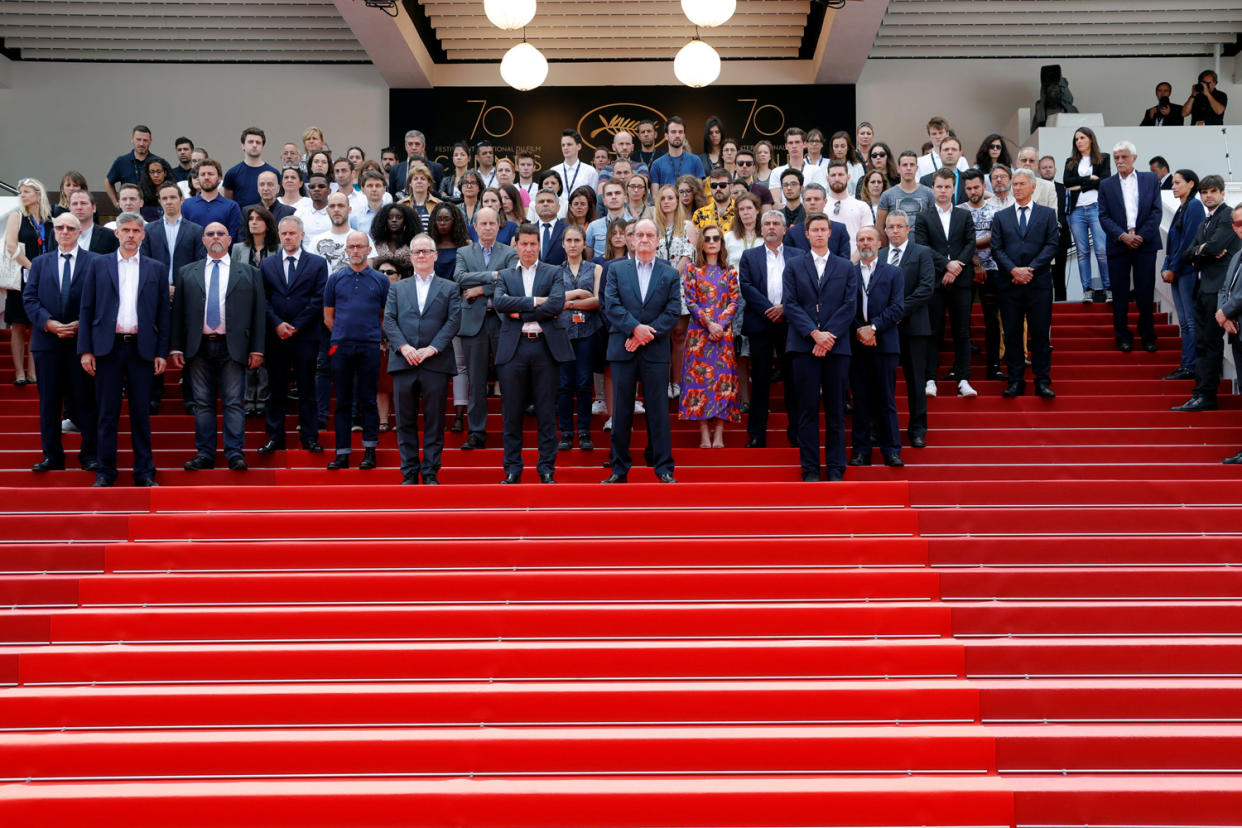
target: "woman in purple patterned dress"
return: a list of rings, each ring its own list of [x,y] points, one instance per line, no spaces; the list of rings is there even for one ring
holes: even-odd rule
[[[723,233],[716,225],[709,225],[699,236],[694,264],[687,266],[684,281],[684,300],[689,312],[689,327],[687,333],[681,386],[680,419],[700,421],[701,448],[723,448],[723,421],[739,422],[738,380],[733,347],[732,319],[738,308],[739,290],[736,271],[727,265],[723,242]]]

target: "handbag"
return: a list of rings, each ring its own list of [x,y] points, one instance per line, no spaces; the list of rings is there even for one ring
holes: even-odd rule
[[[0,289],[7,290],[20,290],[22,286],[22,267],[15,257],[10,255],[7,250],[7,246],[0,241]]]

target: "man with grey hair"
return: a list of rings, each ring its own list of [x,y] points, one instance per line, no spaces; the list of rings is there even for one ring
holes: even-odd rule
[[[1129,301],[1132,293],[1138,313],[1138,332],[1144,351],[1157,351],[1154,321],[1155,258],[1162,246],[1159,228],[1163,210],[1158,177],[1154,173],[1136,171],[1137,150],[1130,141],[1122,141],[1114,146],[1112,154],[1117,173],[1099,184],[1099,219],[1107,240],[1108,270],[1113,297],[1113,319],[1115,340],[1120,351],[1129,352],[1133,346],[1133,335],[1128,324]]]
[[[427,158],[425,134],[415,128],[407,131],[404,137],[404,144],[408,159],[396,165],[389,172],[389,183],[388,190],[394,201],[400,199],[407,184],[409,168],[414,163],[421,162],[429,168],[433,177],[433,189],[438,189],[444,174],[443,166]]]
[[[908,213],[895,208],[885,218],[885,233],[888,245],[879,252],[879,259],[902,269],[904,279],[903,316],[898,328],[902,372],[906,383],[909,413],[908,434],[912,447],[925,448],[928,428],[926,393],[926,353],[930,347],[931,329],[928,304],[935,287],[935,262],[931,250],[909,238],[911,228]]]
[[[786,433],[790,445],[796,445],[795,406],[792,366],[786,351],[788,328],[783,309],[783,276],[786,263],[805,255],[804,251],[783,244],[786,231],[784,213],[779,209],[770,209],[760,218],[760,230],[764,246],[743,252],[739,265],[739,288],[744,300],[742,333],[750,339],[752,372],[751,401],[747,425],[749,438],[746,448],[765,448],[770,405],[770,388],[778,368],[784,380],[784,394],[787,420]]]
[[[1016,160],[1015,169],[1026,169],[1035,174],[1035,191],[1033,200],[1036,204],[1057,210],[1057,199],[1056,188],[1052,181],[1043,179],[1039,174],[1039,154],[1036,148],[1031,146],[1025,146],[1020,149]]]

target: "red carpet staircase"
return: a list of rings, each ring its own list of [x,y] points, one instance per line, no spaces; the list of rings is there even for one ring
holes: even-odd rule
[[[678,487],[648,485],[650,470],[636,467],[628,487],[599,487],[606,450],[562,453],[556,488],[536,485],[531,456],[525,486],[500,488],[499,422],[486,450],[461,453],[452,434],[441,479],[440,489],[397,487],[395,440],[384,435],[378,471],[326,472],[323,454],[248,455],[249,473],[178,471],[192,453],[191,422],[171,398],[153,424],[162,489],[91,489],[83,471],[31,474],[38,452],[36,388],[13,388],[11,364],[1,375],[0,685],[0,824],[8,826],[991,826],[1195,826],[1242,824],[1242,505],[1237,468],[1218,464],[1242,445],[1242,407],[1227,395],[1218,413],[1171,414],[1189,385],[1159,380],[1176,362],[1176,329],[1164,323],[1159,354],[1115,352],[1107,309],[1060,305],[1055,312],[1054,401],[1000,398],[1000,383],[978,382],[979,399],[933,399],[928,449],[905,451],[906,469],[850,468],[845,483],[802,484],[778,414],[766,450],[745,450],[735,428],[726,450],[698,450],[696,427],[675,424]],[[262,442],[258,420],[249,421],[251,448]]]

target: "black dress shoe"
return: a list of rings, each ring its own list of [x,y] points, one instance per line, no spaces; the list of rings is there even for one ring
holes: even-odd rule
[[[350,465],[350,455],[346,453],[338,453],[333,460],[326,465],[327,470],[334,470],[347,469]]]
[[[101,468],[99,463],[95,460],[89,460],[82,463],[80,467],[83,471],[93,472],[97,471]]]
[[[364,470],[369,470],[377,468],[377,451],[376,447],[365,447],[363,457],[357,468]]]
[[[910,445],[915,448],[926,448],[926,440],[924,435],[920,434],[921,435],[910,435]]]
[[[1142,345],[1143,350],[1150,353],[1155,353],[1158,349],[1157,344],[1153,341],[1151,342],[1144,342]]]
[[[526,407],[524,411],[525,416],[532,417],[536,415],[535,405],[531,404]]]
[[[1118,350],[1124,353],[1129,353],[1132,351],[1133,347],[1131,342],[1118,342],[1117,345]]]
[[[955,371],[950,371],[941,378],[941,382],[951,382],[955,383],[966,378],[961,376]]]
[[[1165,380],[1192,380],[1196,379],[1195,373],[1188,369],[1180,368],[1172,373],[1162,378]]]
[[[1049,383],[1045,382],[1037,382],[1035,388],[1035,394],[1039,397],[1046,399],[1052,399],[1056,397],[1056,394]]]
[[[602,484],[622,484],[627,483],[627,477],[624,475],[614,473],[607,478],[601,481]]]
[[[572,449],[572,435],[568,433],[563,433],[561,436],[557,446],[557,451],[568,451]]]
[[[274,440],[269,440],[268,442],[258,448],[257,453],[261,455],[268,455],[281,450],[285,450],[286,447],[284,443],[279,443]]]
[[[440,484],[435,473],[422,475],[422,484],[425,485],[441,485]]]
[[[871,458],[869,454],[855,453],[849,458],[848,465],[853,466],[871,466]]]
[[[997,369],[990,369],[985,375],[985,379],[995,381],[1008,382],[1008,375],[1004,372]]]
[[[671,474],[664,474],[657,475],[657,482],[662,483],[668,484],[677,483],[675,477]]]
[[[467,439],[460,447],[464,450],[468,450],[481,449],[485,447],[485,439],[472,434]]]
[[[766,440],[758,437],[753,437],[743,446],[746,448],[762,448],[766,447]]]
[[[1189,412],[1210,411],[1218,409],[1218,404],[1216,400],[1207,398],[1200,396],[1192,396],[1191,399],[1181,405],[1173,407],[1169,410],[1181,412]]]
[[[97,477],[93,483],[91,487],[111,487],[114,485],[112,481],[101,477]]]
[[[242,472],[248,470],[248,465],[241,455],[236,455],[228,459],[228,468],[233,471]]]
[[[795,435],[787,435],[787,440],[790,447],[795,448],[799,448],[799,438]]]
[[[401,485],[419,485],[419,479],[417,474],[412,474],[402,478]]]
[[[183,467],[186,471],[193,471],[215,469],[215,464],[214,459],[203,455],[197,455],[185,463]]]
[[[501,482],[501,484],[509,485],[520,484],[521,480],[521,476],[520,473],[508,473]]]
[[[141,478],[139,479],[135,479],[134,484],[137,487],[157,487],[160,485],[152,478]]]
[[[161,405],[160,401],[156,401],[152,400],[149,404],[148,410],[150,415],[155,415],[159,414],[160,407]]]
[[[898,452],[888,452],[883,454],[884,465],[891,467],[904,467],[904,462]]]
[[[579,449],[583,451],[593,451],[595,447],[589,434],[585,433],[580,433],[578,436]]]
[[[801,474],[801,478],[803,482],[821,482],[821,477],[818,471],[808,471]]]
[[[1242,451],[1239,451],[1238,453],[1231,457],[1223,459],[1222,464],[1238,465],[1242,465]]]
[[[555,484],[556,482],[553,474],[549,473],[541,473],[539,476],[540,482],[543,484]]]
[[[844,480],[845,474],[843,470],[835,468],[826,469],[826,480],[832,482],[839,482]]]
[[[31,467],[31,471],[41,473],[56,470],[65,470],[65,463],[63,458],[59,460],[53,460],[45,458]]]
[[[1024,393],[1025,387],[1024,382],[1018,381],[1014,382],[1010,382],[1006,388],[1002,392],[1002,397],[1011,398],[1020,396]]]
[[[304,451],[305,450],[312,453],[323,453],[324,449],[320,443],[316,441],[311,441],[303,444]]]

